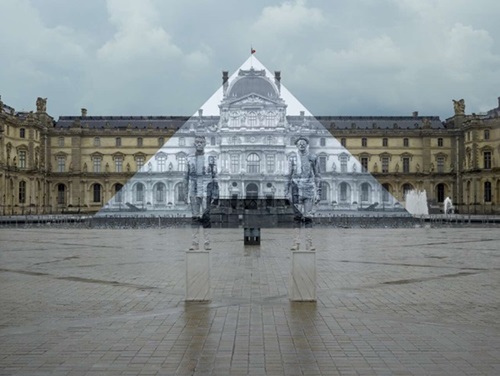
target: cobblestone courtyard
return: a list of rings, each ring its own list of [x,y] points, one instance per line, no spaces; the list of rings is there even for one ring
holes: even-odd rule
[[[315,229],[318,270],[318,303],[290,303],[287,296],[292,230],[264,229],[261,246],[243,247],[243,229],[212,230],[213,240],[211,282],[213,297],[212,303],[185,303],[185,252],[190,240],[190,229],[101,230],[36,228],[0,229],[0,375],[376,375],[500,375],[500,228]]]

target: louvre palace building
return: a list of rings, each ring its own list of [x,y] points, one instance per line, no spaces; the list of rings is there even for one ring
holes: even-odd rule
[[[219,193],[221,198],[285,198],[289,162],[297,159],[296,139],[304,136],[309,142],[309,151],[316,156],[321,178],[318,213],[358,213],[368,209],[378,213],[403,210],[408,191],[426,191],[429,209],[436,213],[442,211],[445,198],[450,197],[459,213],[500,214],[500,97],[498,107],[481,114],[466,114],[464,100],[450,101],[451,117],[443,121],[438,116],[420,116],[417,112],[404,116],[308,116],[304,110],[294,115],[288,113],[287,100],[282,94],[280,71],[270,77],[265,70],[240,70],[232,80],[223,71],[222,98],[218,104],[218,114],[208,114],[202,109],[194,116],[95,116],[82,109],[80,115],[53,117],[49,115],[46,99],[38,98],[34,104],[34,111],[20,112],[0,100],[0,215],[17,215],[63,213],[95,213],[103,209],[109,212],[155,214],[181,213],[187,209],[184,185],[188,156],[193,153],[195,136],[202,136],[206,139],[205,155],[216,164]]]

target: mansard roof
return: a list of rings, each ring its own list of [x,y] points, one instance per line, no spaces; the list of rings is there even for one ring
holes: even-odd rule
[[[431,129],[444,129],[445,127],[438,116],[316,116],[318,117],[287,116],[287,121],[300,127],[306,120],[312,123],[316,120],[320,123],[327,129],[358,129],[362,130],[375,129],[421,129],[427,127]],[[178,130],[188,121],[195,123],[199,122],[200,117],[175,116],[62,116],[55,123],[55,128],[68,128],[76,126],[80,126],[87,127],[91,129],[124,129],[128,128],[135,129],[167,129]],[[212,124],[217,124],[219,120],[219,116],[203,116],[202,119],[205,126]]]

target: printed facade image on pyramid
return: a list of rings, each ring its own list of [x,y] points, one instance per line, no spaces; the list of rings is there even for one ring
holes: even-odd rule
[[[192,217],[192,209],[189,198],[195,189],[209,207],[213,225],[237,225],[239,219],[249,211],[263,220],[260,227],[287,226],[299,206],[292,205],[292,195],[303,194],[291,174],[291,169],[314,174],[313,180],[306,184],[315,203],[313,210],[315,218],[346,214],[351,215],[409,216],[408,212],[361,164],[351,153],[339,143],[321,123],[317,121],[281,83],[280,72],[271,73],[252,55],[230,78],[224,71],[222,87],[164,144],[100,211],[96,216],[117,217],[135,216]],[[297,139],[304,139],[309,143],[307,163],[298,149]],[[195,159],[195,140],[206,143],[197,152],[204,157]],[[189,176],[196,168],[199,178],[194,188]]]

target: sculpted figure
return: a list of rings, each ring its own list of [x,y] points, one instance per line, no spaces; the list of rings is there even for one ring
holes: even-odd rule
[[[459,99],[461,100],[453,100],[454,109],[455,115],[464,115],[465,113],[465,103],[464,99]]]
[[[185,194],[185,198],[190,206],[192,217],[192,226],[193,230],[192,237],[192,244],[189,250],[198,250],[200,242],[200,231],[201,229],[205,251],[210,249],[210,241],[207,229],[211,227],[210,220],[210,208],[218,198],[218,185],[216,181],[216,177],[217,171],[214,159],[206,156],[204,152],[206,141],[203,136],[196,136],[194,142],[195,150],[195,154],[188,157],[187,170],[184,183]]]
[[[312,227],[312,218],[314,206],[319,202],[321,195],[321,179],[318,159],[316,155],[310,153],[308,149],[309,143],[308,138],[300,137],[295,143],[298,150],[298,156],[296,161],[292,159],[289,168],[289,176],[288,183],[285,189],[285,193],[290,199],[292,203],[297,209],[296,221],[300,229],[297,233],[292,250],[298,250],[300,246],[300,240],[305,227],[306,231],[306,250],[313,250],[311,229]]]
[[[38,97],[36,103],[37,112],[46,112],[46,106],[47,98],[44,98]]]

